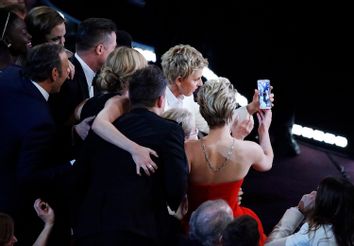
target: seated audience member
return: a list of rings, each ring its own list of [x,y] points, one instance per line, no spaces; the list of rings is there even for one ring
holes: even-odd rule
[[[204,246],[210,246],[221,245],[221,237],[223,232],[226,227],[233,219],[233,215],[232,210],[229,206],[225,201],[221,199],[215,200],[209,200],[204,202],[194,211],[192,213],[189,223],[189,240],[197,242]]]
[[[133,158],[128,152],[105,141],[93,132],[89,134],[84,144],[81,156],[73,167],[77,170],[78,196],[83,195],[82,204],[79,208],[74,234],[78,239],[78,245],[170,245],[170,240],[177,232],[169,227],[170,216],[167,209],[167,205],[175,212],[187,192],[188,168],[184,148],[184,134],[182,128],[175,122],[161,118],[165,102],[164,95],[167,83],[160,68],[154,65],[150,65],[134,72],[129,83],[129,95],[132,109],[113,123],[125,135],[138,143],[155,149],[159,157],[155,159],[158,168],[154,174],[137,176]],[[150,166],[145,172],[149,173],[154,168]]]
[[[195,120],[193,115],[189,110],[182,108],[171,108],[163,113],[161,117],[175,121],[181,125],[184,131],[185,135],[185,140],[197,139],[198,137],[198,130],[195,125]]]
[[[4,213],[0,213],[0,246],[11,246],[13,245],[18,241],[14,233],[14,222],[12,218],[8,214]]]
[[[288,209],[270,234],[267,240],[266,246],[278,246],[287,245],[285,246],[306,245],[314,246],[321,245],[332,245],[345,246],[354,245],[354,187],[352,183],[346,179],[333,177],[325,177],[320,183],[317,190],[303,196],[300,201],[297,207],[293,207]],[[306,221],[297,232],[295,232],[298,227],[303,221],[306,216]]]
[[[243,215],[238,217],[228,224],[222,234],[222,246],[233,246],[235,245],[240,246],[255,246],[259,245],[260,234],[259,234],[257,221],[252,217],[247,215]]]
[[[31,40],[31,36],[28,32],[26,28],[25,22],[16,14],[12,11],[6,8],[0,8],[0,70],[1,70],[9,65],[15,65],[22,66],[25,60],[26,55],[28,49],[32,47]]]
[[[52,209],[49,204],[40,199],[36,199],[34,204],[34,208],[38,215],[45,224],[43,229],[34,243],[33,246],[43,246],[47,245],[47,241],[50,233],[54,224],[55,215]],[[12,218],[8,215],[4,213],[0,213],[0,246],[11,246],[15,244],[18,240],[15,235],[14,222]]]
[[[203,202],[212,199],[223,199],[228,202],[233,211],[235,217],[246,214],[250,215],[257,220],[258,224],[259,232],[261,236],[260,244],[262,245],[266,238],[261,221],[253,211],[247,208],[239,206],[237,196],[244,179],[251,167],[258,171],[264,172],[271,169],[273,161],[273,152],[269,136],[269,129],[271,122],[272,114],[272,110],[262,110],[257,113],[259,124],[258,128],[259,144],[251,141],[237,140],[230,135],[234,112],[237,105],[235,97],[236,91],[230,81],[225,78],[219,78],[207,81],[201,88],[198,93],[198,100],[201,114],[208,123],[210,130],[208,135],[198,140],[193,140],[185,142],[185,149],[190,169],[188,196],[189,206],[189,211],[193,211]],[[188,220],[190,212],[188,212],[184,220]]]

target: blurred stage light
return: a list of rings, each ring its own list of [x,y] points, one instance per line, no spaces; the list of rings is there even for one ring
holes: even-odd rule
[[[306,138],[311,139],[331,145],[335,145],[335,146],[343,148],[347,147],[348,143],[348,139],[342,136],[337,136],[331,133],[328,133],[321,130],[313,129],[309,127],[304,127],[300,125],[296,124],[294,124],[292,129],[292,133],[295,135]]]
[[[137,42],[133,41],[132,43],[132,47],[138,51],[144,56],[147,61],[156,63],[156,57],[155,48],[151,46],[147,45]]]

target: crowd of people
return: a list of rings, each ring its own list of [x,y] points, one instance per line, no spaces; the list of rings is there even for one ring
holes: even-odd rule
[[[131,36],[118,28],[112,20],[104,18],[89,18],[82,21],[77,29],[74,53],[65,48],[66,20],[57,10],[47,6],[38,6],[19,14],[17,6],[0,7],[0,111],[3,117],[0,124],[0,245],[131,245],[320,245],[354,245],[354,186],[350,181],[335,177],[325,177],[319,185],[318,190],[304,196],[296,207],[290,208],[268,236],[264,231],[261,218],[251,209],[241,205],[243,180],[251,168],[262,173],[272,168],[274,155],[269,130],[272,120],[272,109],[260,109],[260,98],[257,88],[250,104],[240,108],[236,99],[237,91],[227,78],[220,77],[203,82],[202,75],[209,62],[198,50],[188,44],[179,44],[172,47],[161,56],[161,64],[149,64],[142,54],[131,47]],[[258,142],[244,140],[254,127],[253,114],[257,117]],[[272,93],[270,100],[275,101]]]

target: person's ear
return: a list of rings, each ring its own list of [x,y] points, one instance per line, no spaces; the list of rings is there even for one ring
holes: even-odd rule
[[[52,70],[51,74],[51,78],[52,82],[56,81],[58,79],[59,75],[59,71],[55,66]]]
[[[104,49],[104,48],[103,44],[98,44],[95,49],[96,53],[99,55],[103,53]]]
[[[166,98],[162,95],[163,96],[159,96],[157,102],[157,107],[160,108],[164,107],[165,99]]]
[[[178,76],[175,81],[178,87],[180,87],[182,85],[183,79],[181,76]]]

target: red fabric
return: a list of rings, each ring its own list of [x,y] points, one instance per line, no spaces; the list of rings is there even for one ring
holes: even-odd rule
[[[184,218],[184,223],[188,225],[187,221],[188,222],[191,214],[199,205],[205,201],[209,200],[222,199],[226,201],[233,210],[234,218],[243,215],[249,215],[255,219],[258,223],[258,228],[260,235],[260,246],[264,245],[266,238],[263,228],[262,224],[259,218],[252,210],[238,205],[238,193],[243,182],[243,178],[242,180],[224,183],[216,184],[203,185],[199,184],[190,184],[188,192],[188,206],[189,206],[187,215]]]

